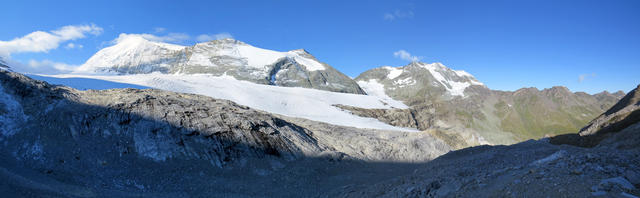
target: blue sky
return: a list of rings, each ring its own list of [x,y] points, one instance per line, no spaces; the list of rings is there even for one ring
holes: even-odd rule
[[[71,67],[82,64],[94,53],[106,46],[121,33],[153,34],[173,43],[189,45],[194,44],[201,35],[217,36],[226,35],[258,47],[282,51],[304,48],[318,58],[350,76],[356,76],[365,70],[384,65],[399,66],[406,65],[413,56],[424,62],[441,62],[451,68],[469,72],[492,89],[513,90],[524,87],[548,88],[555,85],[567,86],[573,91],[584,91],[591,93],[603,91],[631,90],[640,84],[640,1],[591,1],[587,0],[567,1],[557,0],[547,1],[288,1],[88,1],[3,1],[3,10],[0,14],[0,44],[39,31],[52,32],[68,25],[89,27],[83,34],[56,41],[59,46],[50,46],[44,50],[12,51],[10,60],[33,65],[60,64]],[[393,54],[402,49],[411,56],[402,58]]]

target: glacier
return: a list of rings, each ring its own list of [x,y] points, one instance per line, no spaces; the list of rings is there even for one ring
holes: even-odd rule
[[[220,99],[226,99],[252,108],[286,116],[302,118],[338,125],[360,128],[414,132],[419,130],[392,126],[375,119],[360,117],[334,106],[338,104],[371,109],[384,109],[397,108],[404,109],[408,107],[401,102],[382,95],[384,91],[370,89],[371,93],[378,94],[367,95],[333,92],[321,90],[296,87],[283,87],[259,84],[238,80],[230,76],[216,76],[209,74],[163,74],[158,72],[149,74],[123,75],[84,75],[74,74],[52,75],[30,75],[33,79],[44,80],[53,84],[60,84],[83,90],[97,88],[102,89],[131,87],[132,88],[152,88],[184,93],[198,94]]]

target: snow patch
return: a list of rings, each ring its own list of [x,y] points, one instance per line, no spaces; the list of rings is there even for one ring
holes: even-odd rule
[[[325,68],[322,64],[315,60],[297,55],[293,56],[294,60],[300,64],[301,64],[309,71],[311,71],[324,70]]]
[[[375,79],[370,79],[367,81],[359,81],[357,82],[360,87],[369,95],[374,96],[385,102],[393,105],[397,108],[409,108],[401,102],[393,99],[387,95],[386,96],[384,85],[380,83]]]
[[[395,86],[396,85],[400,88],[408,86],[414,85],[418,82],[411,77],[407,77],[407,78],[397,80],[393,82]]]
[[[453,96],[460,96],[464,97],[464,90],[468,87],[472,85],[484,85],[481,83],[474,79],[472,75],[464,71],[460,70],[452,70],[439,63],[434,63],[430,64],[420,63],[420,66],[428,70],[437,81]],[[442,74],[449,70],[451,71],[459,77],[464,77],[465,81],[461,82],[452,79],[446,75]]]
[[[390,72],[388,73],[387,78],[390,79],[394,79],[401,75],[403,73],[403,69],[399,68],[398,68],[387,66],[382,67]]]

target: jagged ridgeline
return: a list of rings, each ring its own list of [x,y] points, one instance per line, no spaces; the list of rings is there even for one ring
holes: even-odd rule
[[[582,92],[572,92],[564,87],[554,87],[549,89],[539,90],[535,88],[524,88],[513,92],[509,91],[498,91],[489,89],[467,72],[450,69],[439,63],[430,64],[415,62],[399,68],[386,66],[369,70],[363,73],[355,79],[369,94],[374,93],[376,88],[394,99],[402,101],[413,109],[407,115],[393,116],[400,119],[409,119],[405,121],[388,121],[389,124],[407,123],[407,127],[417,126],[418,129],[438,128],[455,133],[471,133],[483,138],[490,143],[499,144],[508,144],[532,138],[537,139],[549,135],[575,133],[587,123],[610,107],[624,95],[621,91],[613,94],[606,92],[593,95]],[[348,109],[357,114],[365,116],[370,113],[357,112],[353,109]],[[385,117],[382,115],[369,117]],[[389,120],[387,117],[380,120]],[[398,115],[397,111],[392,113]]]
[[[281,52],[258,48],[234,39],[224,39],[201,43],[191,46],[183,46],[150,41],[135,35],[122,35],[115,45],[101,50],[93,56],[79,69],[83,72],[94,73],[139,74],[156,72],[167,73],[198,74],[211,74],[217,76],[228,75],[240,80],[244,80],[256,83],[290,87],[303,87],[338,92],[360,94],[364,94],[361,88],[352,79],[325,63],[319,61],[313,56],[303,49]]]

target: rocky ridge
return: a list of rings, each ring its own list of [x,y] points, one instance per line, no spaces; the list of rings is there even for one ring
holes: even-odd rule
[[[622,129],[626,128],[632,124],[640,121],[640,85],[634,89],[625,96],[617,103],[612,107],[604,113],[592,121],[578,133],[582,136],[593,135],[597,133],[605,133],[608,131],[618,131]]]

